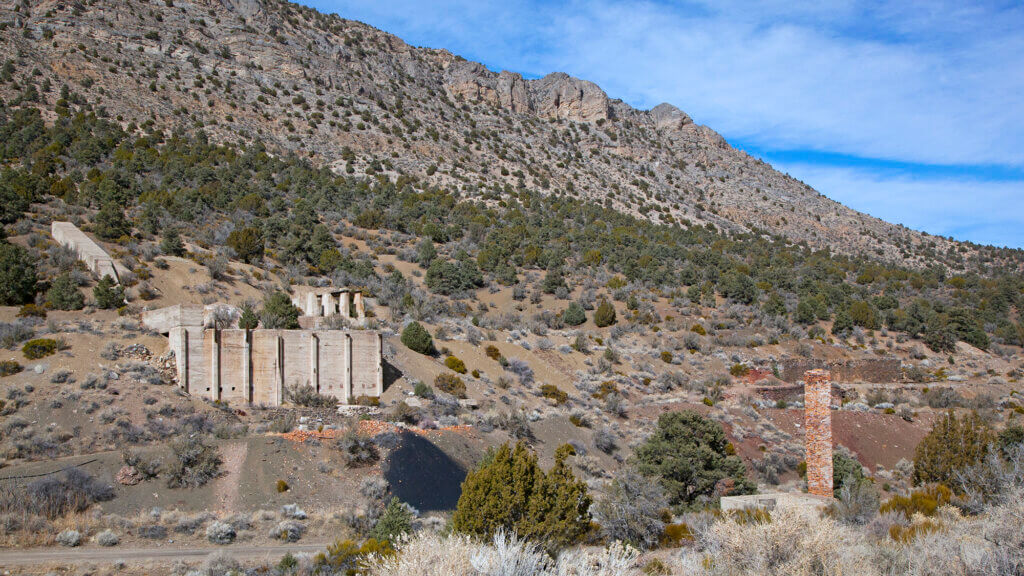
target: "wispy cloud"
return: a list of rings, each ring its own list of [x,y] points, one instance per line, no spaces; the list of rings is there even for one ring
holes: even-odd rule
[[[824,185],[848,189],[832,178],[868,175],[881,187],[888,177],[862,165],[852,172],[837,158],[854,157],[916,165],[964,166],[974,179],[915,177],[913,169],[900,176],[900,182],[923,185],[903,188],[925,204],[937,183],[948,183],[946,190],[967,185],[975,199],[974,222],[944,225],[940,214],[918,227],[940,234],[964,234],[968,239],[983,241],[986,217],[998,227],[1008,195],[1024,195],[1024,180],[1007,180],[1002,174],[1024,168],[1024,38],[1024,7],[1018,3],[907,2],[809,1],[769,1],[756,4],[731,0],[680,2],[601,0],[553,3],[525,0],[490,2],[467,0],[365,2],[352,0],[306,0],[308,4],[381,27],[415,44],[443,47],[496,68],[536,75],[561,70],[596,82],[612,95],[644,109],[667,100],[734,141],[768,151],[807,152],[807,161],[790,163],[794,174],[831,195]],[[876,216],[906,221],[914,215],[872,212]],[[1024,246],[1024,232],[1009,234],[1011,245]]]

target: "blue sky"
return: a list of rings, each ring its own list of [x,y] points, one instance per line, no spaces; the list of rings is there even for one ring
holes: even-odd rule
[[[730,143],[768,161],[842,203],[878,217],[932,233],[989,244],[1024,248],[1024,32],[1024,3],[888,2],[769,0],[755,4],[725,0],[678,2],[608,0],[549,2],[518,0],[357,1],[351,0],[301,0],[322,11],[365,22],[399,36],[412,45],[444,48],[496,70],[509,69],[533,78],[558,70],[598,83],[609,95],[645,109],[668,101],[726,137]]]

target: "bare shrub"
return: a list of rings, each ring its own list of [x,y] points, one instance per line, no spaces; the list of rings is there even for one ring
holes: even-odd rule
[[[298,406],[314,408],[322,408],[331,409],[337,407],[338,401],[336,397],[319,394],[315,387],[309,384],[297,385],[287,388],[287,392],[289,401]]]
[[[168,487],[175,488],[181,487],[190,488],[200,487],[220,475],[222,460],[218,450],[197,437],[180,439],[171,443],[171,449],[175,457],[167,466],[168,482]]]
[[[607,541],[624,541],[643,550],[656,545],[665,527],[662,517],[662,511],[668,508],[668,502],[658,481],[641,475],[632,469],[626,468],[619,472],[607,487],[605,494],[596,501],[593,510],[594,519],[601,527],[602,533]]]

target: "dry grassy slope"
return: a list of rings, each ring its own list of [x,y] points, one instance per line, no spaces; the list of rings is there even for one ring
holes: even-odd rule
[[[364,25],[277,0],[205,0],[162,2],[103,0],[86,3],[43,0],[16,11],[13,1],[0,6],[0,21],[9,24],[1,33],[0,57],[14,59],[19,75],[38,70],[36,81],[51,80],[52,90],[41,97],[52,107],[65,83],[124,124],[152,120],[160,126],[204,129],[217,141],[264,141],[282,151],[294,151],[345,172],[348,166],[359,175],[376,159],[391,176],[401,172],[471,196],[478,187],[518,186],[575,193],[654,220],[711,223],[725,230],[760,230],[838,252],[867,253],[916,266],[929,263],[925,250],[950,251],[958,244],[898,227],[846,208],[735,148],[709,128],[694,124],[686,114],[667,104],[642,112],[609,97],[596,85],[560,74],[529,81],[508,72],[499,75],[444,51],[410,47],[396,37]],[[5,101],[17,97],[18,89],[8,82],[0,91]]]

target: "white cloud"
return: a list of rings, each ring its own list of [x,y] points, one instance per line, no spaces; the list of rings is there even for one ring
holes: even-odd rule
[[[845,205],[888,221],[933,234],[992,245],[1017,247],[1021,245],[1021,232],[1024,228],[1024,184],[1011,181],[987,181],[965,178],[922,178],[894,172],[877,173],[869,170],[794,163],[775,165],[779,169],[805,182],[813,182],[819,192]]]

